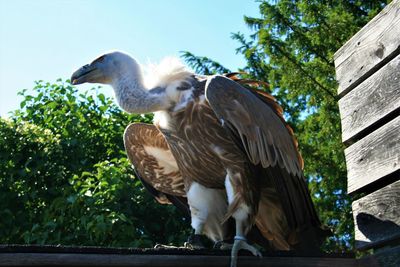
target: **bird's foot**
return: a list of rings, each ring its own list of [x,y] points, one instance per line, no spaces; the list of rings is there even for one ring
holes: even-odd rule
[[[154,249],[161,249],[159,248],[166,249],[173,249],[182,248],[180,247],[170,245],[160,244],[156,244],[154,247]]]
[[[250,251],[254,256],[262,257],[262,255],[260,251],[252,245],[248,244],[246,238],[245,238],[241,236],[235,236],[235,238],[233,246],[231,252],[231,262],[230,267],[236,267],[237,263],[237,258],[239,250],[243,250],[242,249]]]
[[[189,236],[187,242],[184,243],[183,246],[174,246],[161,244],[157,244],[153,247],[156,249],[161,249],[159,248],[166,249],[188,249],[192,250],[197,249],[201,249],[205,248],[201,240],[202,235],[193,234]]]
[[[190,249],[204,249],[205,247],[201,239],[202,237],[202,235],[197,234],[193,234],[189,236],[187,242],[184,243],[184,247]]]
[[[234,244],[227,241],[229,240],[223,240],[219,241],[216,241],[214,244],[213,248],[216,249],[224,250],[228,250],[232,249],[233,245]]]

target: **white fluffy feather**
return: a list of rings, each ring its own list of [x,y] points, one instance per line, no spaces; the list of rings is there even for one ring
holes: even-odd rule
[[[226,225],[223,224],[224,216],[227,211],[227,202],[224,190],[218,189],[207,188],[195,182],[192,183],[188,192],[187,193],[188,202],[190,207],[192,223],[191,224],[194,229],[196,234],[204,233],[211,239],[214,241],[221,241],[224,239],[226,232]]]
[[[183,64],[181,60],[176,57],[166,57],[158,64],[154,64],[150,63],[142,68],[145,70],[144,77],[144,83],[147,88],[162,87],[166,88],[173,83],[180,82],[185,80],[189,78],[193,73]]]
[[[157,65],[153,64],[149,64],[143,68],[145,70],[144,83],[147,88],[161,87],[166,89],[166,94],[169,99],[177,105],[174,110],[184,107],[190,99],[193,91],[180,91],[176,89],[181,85],[181,83],[189,79],[193,74],[177,57],[166,57]],[[168,112],[162,111],[154,112],[154,122],[164,129],[168,129],[170,125],[169,124],[170,117]]]

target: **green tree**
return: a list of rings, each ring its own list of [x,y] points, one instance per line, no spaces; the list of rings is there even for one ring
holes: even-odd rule
[[[150,247],[156,242],[176,244],[181,244],[187,237],[189,224],[174,207],[159,205],[143,188],[139,180],[135,179],[123,148],[122,135],[125,128],[129,123],[138,121],[145,122],[151,121],[151,116],[129,115],[121,111],[112,100],[97,92],[102,89],[96,88],[89,92],[80,93],[68,83],[58,82],[53,84],[38,82],[34,90],[34,95],[27,95],[25,90],[21,94],[24,98],[18,111],[8,120],[0,118],[0,243],[18,243]]]
[[[326,250],[346,250],[352,248],[353,236],[353,222],[351,214],[350,198],[346,195],[346,170],[341,135],[340,120],[336,93],[337,87],[333,57],[334,53],[353,35],[383,8],[389,1],[372,1],[362,0],[352,1],[290,0],[274,1],[260,1],[260,17],[244,17],[245,22],[254,32],[248,37],[236,32],[232,36],[240,45],[236,52],[244,56],[247,63],[240,71],[246,72],[248,78],[270,82],[270,88],[265,88],[275,96],[284,109],[286,118],[296,133],[305,163],[305,173],[309,182],[309,187],[322,221],[334,230],[334,235],[327,243]],[[182,55],[194,69],[208,73],[219,73],[226,70],[222,65],[207,58],[198,57],[186,52]]]

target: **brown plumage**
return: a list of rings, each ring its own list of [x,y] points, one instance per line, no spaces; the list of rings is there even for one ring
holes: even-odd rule
[[[242,87],[236,83],[248,86],[261,85],[256,81],[239,79],[235,76],[228,74],[230,80],[221,77],[217,84],[212,86],[206,101],[200,101],[200,96],[204,94],[206,86],[204,78],[193,78],[191,87],[197,89],[193,94],[198,96],[183,109],[176,112],[171,112],[172,121],[170,127],[174,131],[156,128],[145,124],[133,124],[126,129],[125,142],[129,157],[141,176],[156,189],[162,192],[185,197],[185,193],[180,186],[181,192],[173,191],[168,182],[160,184],[160,178],[166,181],[181,179],[187,189],[195,181],[210,188],[224,189],[225,170],[229,168],[235,173],[239,173],[241,178],[233,181],[239,194],[224,217],[229,218],[241,202],[251,203],[251,208],[256,212],[249,219],[249,229],[254,224],[275,249],[289,250],[299,241],[295,234],[305,225],[319,227],[320,223],[308,194],[302,173],[303,161],[297,149],[297,142],[289,125],[284,121],[281,108],[273,97],[267,93],[250,87]],[[163,169],[157,166],[156,155],[146,155],[140,147],[145,145],[158,147],[170,151],[175,156],[178,168],[183,175],[162,173]],[[216,144],[224,151],[222,156],[217,154],[209,147],[209,143]],[[215,99],[225,99],[217,106],[211,104]],[[266,133],[263,137],[256,127],[264,127]],[[224,118],[224,126],[219,122],[218,117]],[[252,115],[257,113],[269,115],[257,117]],[[246,99],[246,107],[238,99]],[[135,137],[135,146],[128,142]],[[252,195],[246,192],[257,192]],[[143,171],[146,167],[150,171]],[[175,184],[181,184],[175,180]],[[157,177],[156,172],[160,173]]]
[[[185,195],[183,180],[180,172],[176,165],[175,159],[174,159],[167,142],[162,134],[155,126],[142,123],[135,123],[126,128],[124,135],[124,144],[129,158],[136,169],[147,183],[151,183],[153,187],[157,190],[167,194],[181,196]],[[150,154],[145,148],[157,148],[159,149],[158,153]],[[166,201],[166,200],[157,199],[161,202]],[[165,169],[168,164],[168,170]]]
[[[235,266],[238,249],[248,249],[255,255],[260,255],[257,249],[246,242],[246,234],[257,233],[253,240],[260,244],[267,240],[273,249],[284,250],[296,249],[305,251],[318,250],[321,243],[328,233],[321,225],[307,188],[303,173],[303,161],[297,147],[297,143],[292,130],[283,118],[282,109],[271,95],[250,87],[265,83],[240,78],[238,72],[221,76],[200,76],[189,73],[181,67],[173,69],[155,88],[148,90],[144,88],[139,67],[135,60],[119,51],[106,55],[75,72],[71,79],[76,84],[87,82],[100,82],[112,84],[119,104],[128,112],[145,113],[156,112],[155,126],[143,124],[133,124],[128,127],[124,135],[125,145],[128,155],[145,187],[162,203],[172,203],[187,210],[186,200],[189,205],[193,228],[196,234],[205,234],[215,241],[221,241],[231,237],[231,224],[225,222],[232,217],[236,224],[231,266]]]

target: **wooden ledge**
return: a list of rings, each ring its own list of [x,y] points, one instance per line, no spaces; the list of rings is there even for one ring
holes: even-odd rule
[[[130,266],[179,267],[183,266],[192,267],[198,267],[202,266],[213,267],[229,266],[230,258],[230,251],[207,250],[167,249],[145,249],[123,248],[77,247],[47,246],[31,245],[0,245],[0,266]],[[320,254],[303,256],[290,252],[275,252],[273,253],[264,253],[263,258],[257,258],[244,253],[239,256],[238,267],[243,266],[250,266],[289,267],[293,266],[300,267],[330,267],[334,266],[349,267],[353,267],[358,266],[353,254]]]

